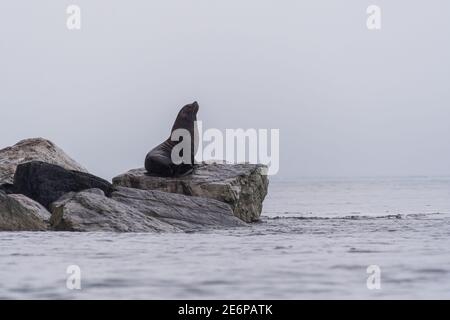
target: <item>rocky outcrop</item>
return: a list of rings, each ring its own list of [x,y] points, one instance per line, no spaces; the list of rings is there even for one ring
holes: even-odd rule
[[[262,203],[267,193],[268,183],[265,166],[246,164],[235,165],[227,164],[208,164],[196,165],[193,173],[182,177],[165,178],[147,175],[144,169],[132,170],[114,179],[114,185],[102,179],[90,174],[51,142],[43,139],[30,139],[19,142],[15,146],[0,150],[0,231],[38,231],[51,230],[84,231],[147,232],[174,232],[200,230],[206,228],[224,228],[246,226],[246,222],[257,221],[262,211]]]
[[[244,164],[202,164],[197,166],[192,174],[182,177],[175,177],[171,178],[152,176],[146,174],[146,169],[138,169],[132,170],[113,179],[113,185],[146,190],[157,190],[165,192],[208,198],[217,200],[230,205],[235,216],[246,222],[251,222],[259,219],[262,209],[262,204],[268,189],[268,177],[264,174],[268,168],[264,165]]]
[[[0,190],[0,231],[44,231],[48,229],[49,224],[50,214],[43,206],[23,195],[15,194],[8,195]]]
[[[63,151],[50,141],[40,138],[34,138],[32,139],[23,140],[13,146],[0,150],[0,185],[6,183],[12,183],[15,172],[18,165],[27,162],[36,160],[58,165],[66,169],[87,172],[84,168],[72,159]]]
[[[33,161],[18,165],[14,178],[14,192],[22,194],[38,202],[48,209],[50,204],[69,192],[77,192],[88,189],[97,188],[102,189],[108,196],[112,191],[112,185],[107,181],[85,172],[74,171],[65,169],[60,166],[39,161]]]
[[[246,225],[242,221],[233,216],[231,209],[228,205],[215,200],[156,191],[149,191],[118,187],[109,198],[105,196],[102,190],[94,189],[68,194],[52,204],[51,226],[57,230],[74,231],[104,231],[127,232],[162,232],[191,231],[201,229],[206,227],[215,228],[233,227]]]

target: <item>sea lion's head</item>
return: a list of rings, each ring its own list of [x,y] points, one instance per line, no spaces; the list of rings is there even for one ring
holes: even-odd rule
[[[196,118],[199,108],[197,101],[195,101],[191,104],[185,105],[180,111],[179,115],[181,115],[181,113],[184,117],[185,115],[189,116],[189,115]]]
[[[172,132],[177,129],[181,128],[186,129],[190,131],[193,130],[194,122],[197,121],[197,114],[199,109],[199,105],[196,101],[191,104],[185,105],[180,111],[172,128]]]

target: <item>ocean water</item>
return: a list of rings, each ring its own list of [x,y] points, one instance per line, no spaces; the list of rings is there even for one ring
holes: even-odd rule
[[[304,179],[297,182],[271,182],[261,222],[242,228],[191,233],[163,234],[67,233],[48,232],[44,233],[0,233],[0,298],[49,299],[269,299],[407,299],[450,298],[450,177],[435,178],[413,177],[412,178]],[[69,290],[65,284],[69,276],[66,272],[69,265],[78,265],[81,272],[81,290]],[[379,268],[379,289],[369,289],[367,268],[373,264]]]

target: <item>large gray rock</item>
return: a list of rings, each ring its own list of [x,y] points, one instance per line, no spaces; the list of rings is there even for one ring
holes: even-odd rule
[[[14,178],[13,191],[24,195],[38,202],[49,209],[50,204],[57,200],[64,195],[70,192],[77,192],[89,189],[96,188],[103,190],[109,196],[113,190],[111,184],[107,181],[88,173],[70,170],[68,170],[60,166],[39,161],[33,161],[18,165]]]
[[[52,164],[58,165],[66,169],[84,172],[88,171],[72,159],[62,150],[50,141],[40,138],[30,139],[22,140],[13,146],[0,150],[0,185],[6,183],[13,183],[13,179],[17,166],[20,164],[34,160],[46,162]]]
[[[182,177],[174,177],[170,178],[153,176],[146,174],[146,169],[134,169],[113,179],[113,185],[148,190],[157,190],[167,192],[215,199],[221,201],[230,205],[235,216],[246,222],[253,222],[259,219],[262,209],[262,204],[268,190],[268,177],[264,174],[267,170],[267,167],[263,165],[245,164],[202,164],[197,166],[192,174]]]
[[[12,194],[8,195],[0,190],[0,231],[44,231],[48,229],[49,225],[50,213],[41,205],[23,195],[17,194]]]
[[[230,227],[242,226],[246,224],[232,215],[231,209],[228,205],[215,200],[154,191],[149,191],[119,187],[108,199],[100,189],[91,189],[76,193],[69,193],[52,204],[52,216],[50,221],[53,228],[57,230],[74,231],[104,231],[127,232],[166,232],[191,231],[205,228]]]

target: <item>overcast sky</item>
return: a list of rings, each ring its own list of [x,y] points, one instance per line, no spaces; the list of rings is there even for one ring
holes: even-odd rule
[[[0,147],[11,145],[24,138],[41,136],[52,140],[93,173],[108,178],[134,167],[143,166],[145,154],[168,136],[173,121],[180,107],[195,100],[200,104],[199,118],[205,128],[280,128],[280,178],[313,176],[450,175],[450,0],[394,1],[276,0],[159,0],[94,0],[53,1],[55,0],[0,1]],[[373,3],[382,8],[382,30],[370,32],[366,26],[366,8]],[[69,31],[66,27],[66,7],[71,4],[79,5],[82,11],[81,31]]]

